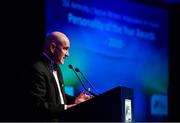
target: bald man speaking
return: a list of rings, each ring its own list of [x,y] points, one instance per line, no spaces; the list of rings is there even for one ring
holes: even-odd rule
[[[64,33],[56,31],[54,31],[48,35],[44,43],[43,50],[42,54],[41,54],[40,58],[35,61],[26,75],[27,75],[25,82],[27,87],[26,90],[27,93],[25,102],[26,102],[28,108],[24,109],[29,111],[28,114],[27,118],[31,121],[58,121],[58,119],[62,116],[58,116],[60,112],[87,100],[91,98],[91,97],[86,94],[86,91],[83,92],[77,97],[76,98],[66,94],[64,91],[64,83],[60,67],[59,66],[60,64],[64,64],[65,58],[69,56],[69,54],[70,42],[68,38]]]

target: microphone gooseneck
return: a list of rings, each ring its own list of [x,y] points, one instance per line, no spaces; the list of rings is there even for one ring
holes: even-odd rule
[[[82,81],[76,72],[71,64],[69,66],[70,70],[71,68],[79,80],[84,89],[92,95],[94,96],[98,96],[86,88]]]
[[[84,77],[86,76],[77,68],[75,68],[75,71],[80,73],[83,77],[93,89],[95,92],[99,94],[99,93],[91,83],[87,78],[88,77]]]

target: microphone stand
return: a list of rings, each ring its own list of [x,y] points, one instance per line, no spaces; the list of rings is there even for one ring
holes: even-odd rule
[[[88,89],[87,89],[80,78],[76,72],[73,68],[72,65],[69,65],[69,68],[72,69],[75,74],[79,80],[83,88],[89,93],[94,96],[98,96],[92,92]]]
[[[83,77],[93,89],[96,93],[100,94],[91,83],[87,78],[88,77],[85,77],[83,73],[77,68],[75,68],[75,71],[80,73]]]

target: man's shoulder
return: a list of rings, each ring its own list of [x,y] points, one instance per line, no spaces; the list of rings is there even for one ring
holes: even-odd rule
[[[48,62],[41,58],[37,59],[33,62],[31,67],[34,69],[39,70],[37,71],[42,71],[47,70],[48,66]]]
[[[46,68],[48,64],[48,63],[45,62],[41,60],[36,60],[38,61],[33,62],[32,66],[34,67],[32,68],[42,68],[40,69],[45,68]]]

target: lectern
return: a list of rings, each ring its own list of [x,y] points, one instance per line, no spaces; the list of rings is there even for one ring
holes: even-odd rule
[[[134,121],[133,114],[134,116],[133,103],[134,105],[133,94],[133,89],[125,87],[121,87],[119,86],[110,90],[91,99],[76,106],[62,112],[60,119],[60,121],[67,122],[129,122]]]

